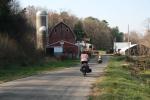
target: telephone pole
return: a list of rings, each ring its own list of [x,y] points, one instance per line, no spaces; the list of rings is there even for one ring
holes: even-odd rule
[[[130,43],[129,40],[130,42],[129,37],[130,31],[129,27],[129,23],[128,25],[128,57],[130,54],[129,55],[130,51]]]

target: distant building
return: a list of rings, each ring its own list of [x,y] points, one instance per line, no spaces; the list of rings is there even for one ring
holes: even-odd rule
[[[150,48],[145,46],[145,45],[138,44],[136,45],[135,45],[126,50],[125,53],[127,55],[133,56],[137,56],[150,55]]]
[[[114,53],[119,53],[123,55],[125,55],[125,51],[131,47],[135,45],[134,44],[132,45],[131,46],[131,42],[114,42],[114,48],[113,46],[114,50]]]
[[[128,53],[126,51],[133,47],[137,45],[138,44],[131,44],[130,47],[125,47],[120,49],[119,53],[123,55],[128,55]]]
[[[131,46],[131,42],[114,42],[114,51],[116,52],[123,48]]]

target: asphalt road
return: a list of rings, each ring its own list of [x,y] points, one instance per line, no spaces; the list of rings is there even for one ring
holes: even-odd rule
[[[97,77],[101,76],[101,75],[103,72],[104,67],[107,65],[107,62],[109,58],[108,56],[104,56],[103,59],[103,63],[101,64],[97,64],[96,59],[91,59],[89,63],[89,64],[92,69],[92,73],[87,74],[87,77],[83,77],[83,76],[79,70],[80,68],[80,66],[68,68],[62,70],[50,72],[46,72],[41,74],[25,78],[9,82],[1,84],[0,85],[0,100],[87,100],[91,89],[92,84],[94,83]]]

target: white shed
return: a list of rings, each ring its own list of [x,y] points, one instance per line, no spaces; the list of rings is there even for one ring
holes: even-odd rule
[[[117,52],[123,48],[126,48],[131,46],[131,42],[114,42],[114,52]]]

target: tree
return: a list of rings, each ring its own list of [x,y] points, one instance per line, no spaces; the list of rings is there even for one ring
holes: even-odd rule
[[[73,29],[75,24],[78,20],[79,19],[75,16],[65,11],[62,11],[60,14],[60,20],[61,20],[69,26],[70,26],[71,29]]]
[[[112,37],[110,33],[110,28],[108,27],[108,23],[104,22],[105,21],[100,21],[99,19],[91,17],[86,17],[88,18],[85,18],[83,22],[84,22],[84,29],[87,35],[87,36],[91,38],[92,42],[96,47],[98,49],[107,49],[112,48],[112,43],[111,39],[112,41],[111,37]]]
[[[138,44],[140,40],[140,38],[139,33],[135,32],[136,31],[131,31],[129,37],[129,41],[133,44]]]
[[[102,20],[102,22],[106,24],[108,26],[109,25],[107,21],[106,20]]]
[[[144,45],[150,48],[150,32],[148,30],[143,37],[144,38],[141,38],[139,43]]]
[[[38,10],[38,8],[36,8],[33,6],[30,6],[26,7],[26,14],[25,12],[27,20],[31,27],[32,26],[34,29],[36,26],[36,19],[35,21],[36,17],[36,14]]]
[[[1,0],[0,9],[0,32],[1,34],[4,33],[8,35],[18,41],[19,41],[25,36],[23,36],[27,27],[28,27],[26,21],[25,15],[25,11],[24,9],[22,10],[19,5],[19,4],[20,3],[15,0]]]
[[[122,42],[123,40],[124,34],[121,32],[119,32],[119,28],[117,27],[115,27],[111,29],[111,33],[113,37],[114,42]]]
[[[11,10],[11,5],[9,5],[12,0],[0,0],[0,17],[4,16],[8,16],[10,14]]]
[[[64,22],[65,23],[73,30],[74,26],[78,20],[79,19],[75,16],[65,11],[60,12],[60,14],[54,11],[49,11],[48,14],[49,14],[48,19],[49,17],[49,22],[48,23],[50,28],[51,28],[55,25],[60,22]]]
[[[85,34],[84,32],[83,25],[82,21],[79,20],[74,26],[74,33],[76,34],[78,42],[79,40],[80,42],[83,38]]]
[[[11,5],[9,5],[12,0],[0,0],[0,31],[7,31],[5,30],[11,26],[8,24],[9,18],[11,15]]]
[[[15,63],[20,64],[29,63],[29,60],[30,62],[32,58],[32,61],[37,58],[39,57],[35,56],[37,57],[34,57],[36,52],[34,51],[36,51],[34,47],[33,42],[28,38],[30,33],[30,29],[33,28],[28,23],[27,19],[25,15],[26,9],[21,9],[20,5],[19,7],[19,2],[16,1],[18,0],[0,0],[0,36],[1,40],[0,47],[1,51],[0,56],[0,63],[6,62],[7,65],[9,61],[9,64]],[[2,55],[4,56],[1,56]]]

